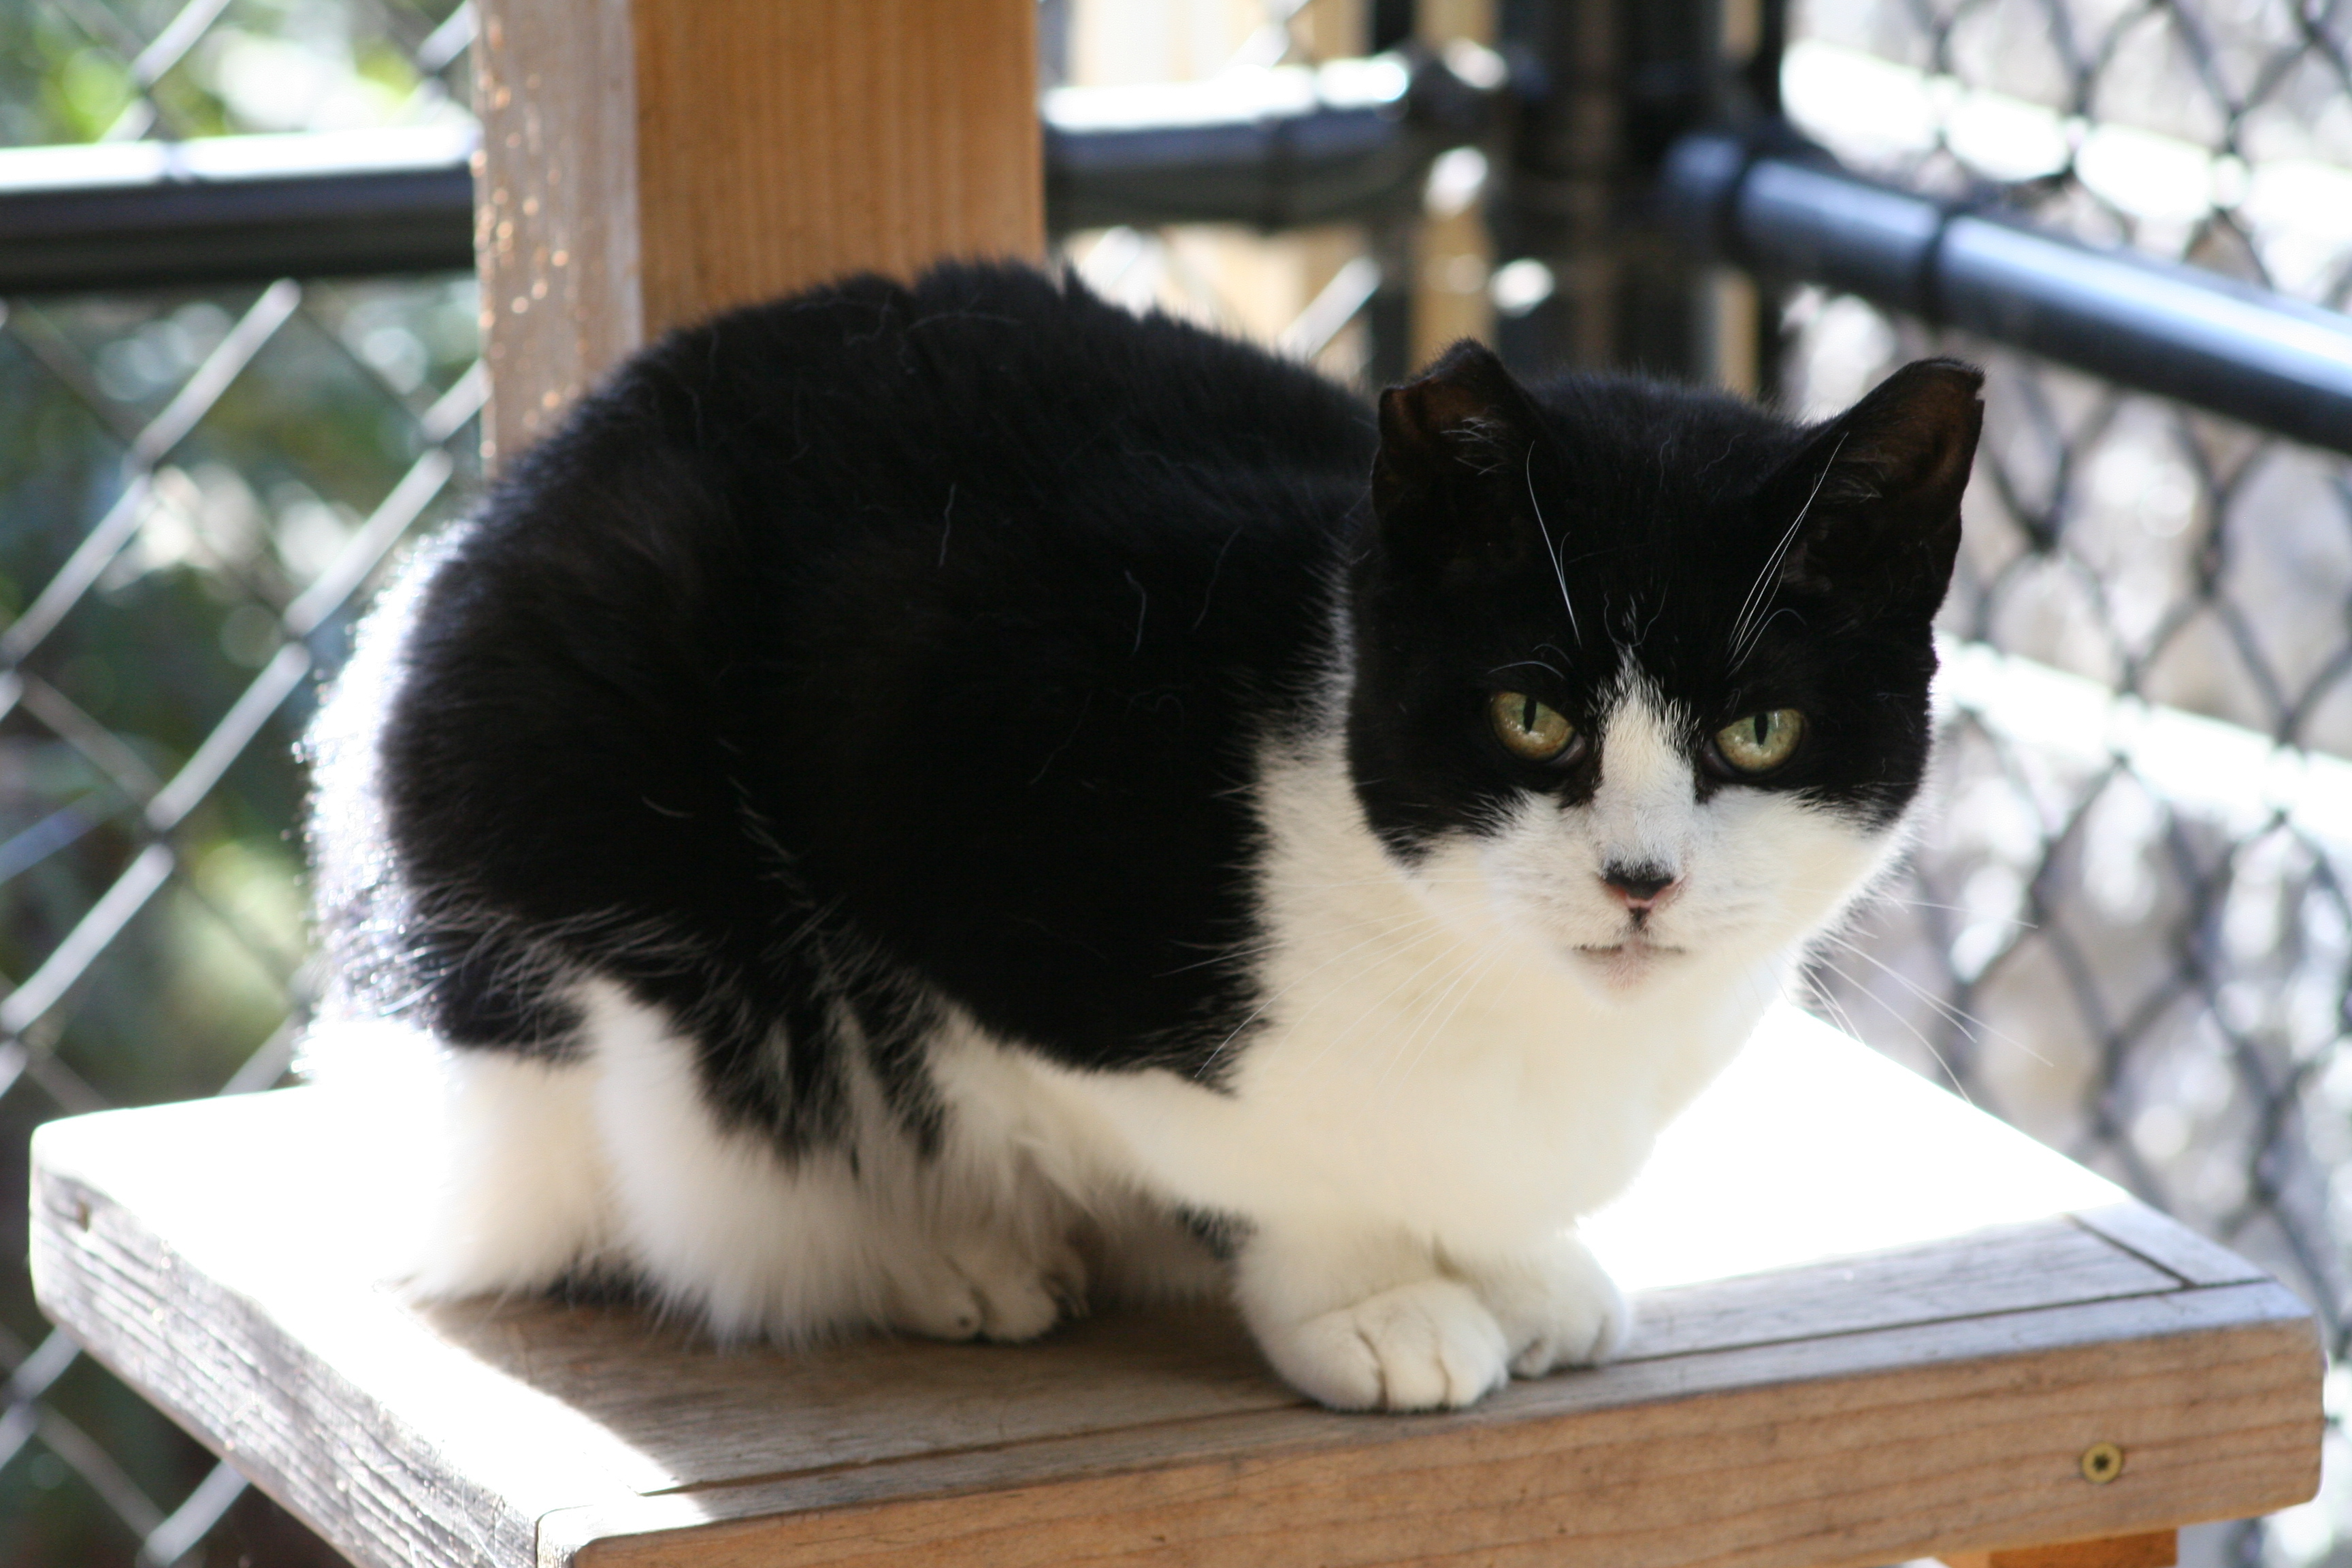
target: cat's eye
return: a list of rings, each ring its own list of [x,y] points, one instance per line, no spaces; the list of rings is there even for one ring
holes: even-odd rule
[[[1561,713],[1525,692],[1495,692],[1488,705],[1494,730],[1506,747],[1517,756],[1535,762],[1549,762],[1563,755],[1577,738],[1574,727]]]
[[[1748,714],[1717,731],[1715,745],[1725,762],[1740,773],[1759,773],[1779,766],[1791,755],[1804,733],[1803,715],[1794,709],[1778,709]]]

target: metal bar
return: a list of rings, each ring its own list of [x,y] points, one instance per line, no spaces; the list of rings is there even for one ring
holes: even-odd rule
[[[471,268],[472,216],[471,129],[436,128],[0,150],[0,291],[17,293],[168,287],[228,280]]]
[[[341,132],[0,150],[0,294],[152,288],[243,279],[472,268],[472,127],[440,126]],[[1379,215],[1414,199],[1431,157],[1480,135],[1496,92],[1464,82],[1441,62],[1394,56],[1235,73],[1212,81],[1139,88],[1054,89],[1043,101],[1049,220],[1055,230],[1190,221],[1241,222],[1270,228]]]
[[[1854,176],[1811,153],[1758,152],[1764,143],[1711,132],[1684,137],[1668,156],[1660,195],[1700,247],[1772,276],[1818,281],[2306,442],[2352,452],[2352,320],[2200,270],[2092,247]],[[471,265],[470,134],[442,129],[0,152],[0,291],[151,287],[226,278],[463,268]],[[1382,213],[1412,197],[1432,153],[1474,136],[1496,100],[1436,63],[1381,58],[1245,73],[1236,79],[1144,89],[1059,89],[1046,98],[1049,216],[1055,227],[1218,219],[1276,226]]]
[[[1883,185],[1846,172],[1814,152],[1763,153],[1730,135],[1708,132],[1686,137],[1670,155],[1662,194],[1685,235],[1701,247],[1767,274],[1818,282],[2143,390],[2319,447],[2352,454],[2352,319],[2216,274],[2122,251],[2100,249],[1990,214]]]

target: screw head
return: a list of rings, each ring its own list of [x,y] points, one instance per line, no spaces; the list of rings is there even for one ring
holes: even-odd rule
[[[2102,1485],[2114,1481],[2123,1473],[2125,1459],[2124,1449],[2111,1442],[2100,1442],[2090,1447],[2081,1455],[2080,1468],[2084,1479],[2091,1483]]]

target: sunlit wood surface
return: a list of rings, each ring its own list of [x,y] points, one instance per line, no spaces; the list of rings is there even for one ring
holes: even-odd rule
[[[2137,1534],[2299,1502],[2317,1486],[2321,1360],[2312,1318],[2286,1290],[2088,1174],[1800,1014],[1784,1011],[1681,1124],[1634,1192],[1591,1226],[1596,1244],[1639,1292],[1635,1341],[1619,1364],[1517,1384],[1466,1415],[1343,1416],[1307,1406],[1264,1372],[1243,1331],[1220,1313],[1105,1316],[1022,1348],[867,1341],[806,1354],[711,1348],[625,1310],[482,1301],[412,1310],[353,1264],[346,1182],[397,1152],[399,1128],[355,1124],[310,1089],[98,1115],[47,1124],[36,1140],[34,1268],[44,1304],[93,1352],[362,1563],[1339,1563],[1849,1564]],[[2113,1481],[2085,1479],[2084,1454],[2108,1442],[2125,1456]]]

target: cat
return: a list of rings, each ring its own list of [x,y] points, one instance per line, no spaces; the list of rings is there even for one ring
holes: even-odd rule
[[[1448,1408],[1622,1345],[1629,1310],[1574,1226],[1629,1183],[1662,1127],[1725,1065],[1808,951],[1897,853],[1929,753],[1930,622],[1948,587],[1981,411],[1979,373],[1949,359],[1914,363],[1826,424],[1798,424],[1718,393],[1583,374],[1526,386],[1472,341],[1371,405],[1295,363],[1018,266],[954,265],[906,284],[864,276],[670,334],[618,369],[386,591],[310,735],[318,923],[333,971],[309,1059],[422,1089],[428,1106],[402,1135],[429,1194],[402,1275],[428,1298],[618,1284],[725,1337],[797,1342],[858,1329],[1024,1341],[1105,1297],[1228,1293],[1277,1373],[1335,1408]]]

